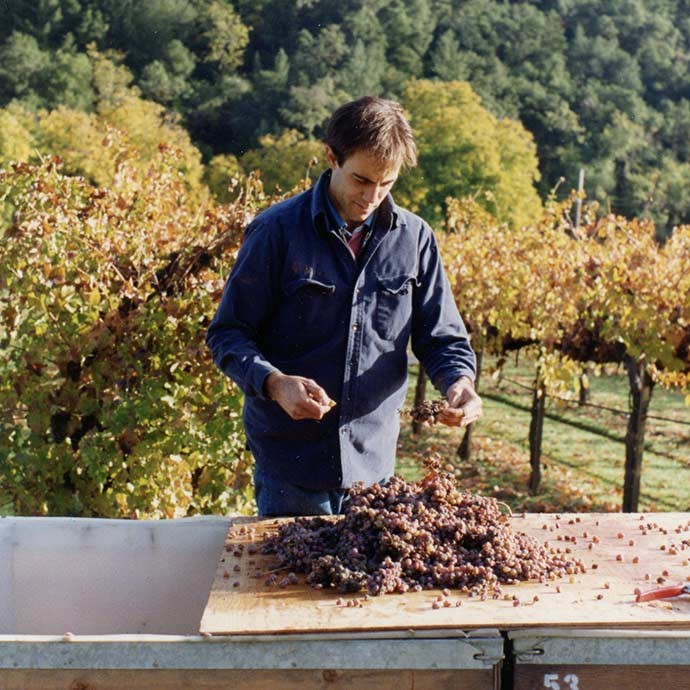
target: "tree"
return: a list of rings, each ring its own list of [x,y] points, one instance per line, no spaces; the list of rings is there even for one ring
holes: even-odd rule
[[[117,164],[118,148],[111,145],[110,128],[120,129],[119,137],[125,137],[127,144],[136,147],[139,155],[138,168],[143,171],[159,154],[159,146],[164,143],[175,146],[178,152],[176,159],[179,171],[185,176],[185,184],[197,195],[201,197],[207,194],[202,182],[203,171],[200,153],[192,143],[186,130],[157,103],[142,99],[137,88],[130,86],[132,75],[127,69],[114,63],[94,49],[89,54],[91,81],[88,85],[95,97],[95,112],[86,112],[62,106],[52,109],[42,109],[34,116],[24,115],[23,119],[30,134],[32,145],[44,156],[61,156],[67,173],[83,175],[98,186],[112,184]],[[16,105],[6,111],[6,118],[23,111]]]
[[[246,173],[258,172],[267,191],[272,192],[275,187],[285,191],[292,189],[309,177],[312,166],[320,160],[324,161],[323,146],[320,142],[308,139],[295,130],[286,130],[278,137],[266,135],[260,139],[261,148],[251,150],[244,154],[240,160],[242,167]]]
[[[338,74],[338,80],[343,89],[353,99],[367,95],[374,95],[382,92],[382,82],[386,68],[385,49],[381,42],[375,42],[366,44],[361,40],[357,40],[354,45],[345,63]]]
[[[298,47],[292,60],[292,64],[295,74],[294,84],[305,87],[327,77],[333,77],[335,72],[349,52],[345,37],[339,26],[331,24],[320,30],[316,37],[307,29],[301,29],[298,39]]]
[[[166,142],[178,148],[181,152],[178,161],[179,170],[190,188],[198,190],[203,173],[200,152],[193,144],[186,130],[175,119],[171,122],[163,107],[153,102],[144,100],[132,94],[125,99],[119,107],[114,109],[104,109],[99,113],[107,123],[125,131],[133,144],[139,148],[144,158],[153,156],[161,144]]]
[[[37,92],[45,79],[45,75],[50,65],[50,57],[49,53],[41,49],[36,39],[32,36],[15,31],[0,48],[0,102],[4,104],[15,98],[21,99],[34,104],[40,103],[41,99]]]
[[[214,0],[206,9],[206,22],[208,26],[204,34],[208,47],[207,61],[216,62],[222,71],[234,71],[242,64],[249,37],[249,31],[231,5]]]
[[[39,115],[35,135],[37,147],[42,154],[48,156],[58,156],[63,160],[65,172],[72,175],[82,175],[96,184],[105,186],[112,183],[116,167],[116,152],[108,143],[108,125],[95,114],[76,111],[62,106],[50,111],[41,111]]]
[[[482,107],[479,98],[466,82],[434,82],[419,80],[409,84],[403,95],[403,102],[408,112],[419,150],[419,166],[405,174],[398,187],[397,196],[436,225],[442,224],[445,214],[446,198],[476,195],[480,203],[502,220],[517,225],[528,222],[540,213],[540,202],[534,186],[539,177],[535,146],[530,135],[519,123],[498,119]]]
[[[143,95],[177,114],[206,159],[223,153],[239,156],[258,145],[259,137],[292,128],[313,137],[331,110],[344,101],[366,94],[400,98],[409,79],[464,80],[480,96],[483,107],[498,118],[518,119],[533,136],[539,160],[538,192],[544,200],[556,186],[563,195],[576,186],[580,168],[586,169],[589,196],[629,217],[647,214],[656,221],[658,234],[668,235],[674,223],[687,217],[685,202],[678,193],[682,164],[688,163],[683,104],[690,99],[686,67],[690,30],[686,0],[550,0],[511,2],[492,0],[367,0],[151,0],[141,3],[113,0],[40,0],[5,4],[0,32],[0,108],[16,98],[32,109],[63,106],[92,112],[96,99],[83,55],[92,43],[102,54],[115,47]],[[612,149],[612,140],[623,141],[625,153]],[[639,146],[635,130],[643,132],[644,145]]]
[[[385,74],[385,86],[387,93],[400,94],[402,85],[409,79],[423,76],[424,58],[432,41],[436,25],[430,0],[394,0],[383,6],[379,14],[384,35],[387,36],[387,45],[386,56],[389,66]]]
[[[288,125],[308,136],[315,134],[337,107],[348,100],[348,94],[337,88],[334,80],[331,76],[322,78],[309,86],[291,86],[289,93],[289,99],[285,107],[279,110],[282,117]]]
[[[469,76],[470,70],[465,59],[465,54],[461,49],[453,31],[447,30],[441,34],[431,53],[431,75],[443,81],[468,80]]]
[[[28,161],[34,150],[33,122],[31,114],[18,103],[13,103],[0,111],[0,164],[12,161]]]
[[[57,50],[53,54],[50,67],[45,76],[45,84],[39,87],[45,103],[49,107],[54,107],[59,104],[75,109],[87,111],[92,110],[94,103],[94,94],[92,86],[92,65],[87,55],[82,52],[77,52],[72,46],[66,45]]]
[[[199,4],[183,0],[150,0],[144,3],[132,2],[123,3],[118,0],[105,0],[102,6],[110,23],[109,40],[110,46],[126,53],[128,65],[137,76],[150,61],[164,58],[165,51],[170,42],[176,39],[186,44],[195,37],[199,29]],[[201,3],[202,7],[211,3]]]
[[[59,48],[68,33],[72,32],[79,26],[86,27],[82,20],[83,4],[80,0],[36,0],[32,2],[16,2],[3,8],[3,21],[0,25],[0,41],[15,32],[21,32],[35,37],[43,49]]]
[[[237,158],[231,154],[221,154],[213,157],[205,167],[204,174],[204,181],[209,188],[216,200],[222,203],[228,203],[232,201],[237,197],[236,186],[244,177],[244,172]]]
[[[184,100],[192,94],[192,87],[190,78],[196,66],[197,60],[196,56],[190,51],[178,39],[173,39],[168,46],[163,60],[154,60],[143,68],[139,82],[142,92],[146,97],[165,105],[178,106],[178,110]]]

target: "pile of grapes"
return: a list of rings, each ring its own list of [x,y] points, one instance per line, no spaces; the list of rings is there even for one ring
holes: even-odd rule
[[[302,518],[280,525],[277,534],[267,537],[262,552],[277,555],[281,567],[307,575],[307,581],[317,588],[334,587],[343,592],[367,591],[373,595],[438,588],[455,588],[474,596],[499,598],[502,585],[532,579],[544,581],[585,571],[583,563],[542,546],[526,534],[514,531],[495,499],[459,492],[452,474],[441,470],[439,461],[431,461],[429,472],[422,480],[412,483],[394,476],[386,485],[355,486],[350,492],[342,519]]]

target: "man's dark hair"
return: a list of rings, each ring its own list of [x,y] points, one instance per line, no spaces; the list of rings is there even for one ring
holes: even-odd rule
[[[358,150],[367,150],[382,161],[399,163],[404,167],[414,167],[417,162],[417,152],[413,132],[400,104],[394,101],[376,97],[366,96],[345,104],[336,110],[329,121],[324,141],[333,150],[339,165],[343,165],[348,156]]]

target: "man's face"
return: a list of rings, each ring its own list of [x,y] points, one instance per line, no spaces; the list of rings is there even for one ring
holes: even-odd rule
[[[365,150],[359,150],[350,154],[342,165],[338,165],[335,154],[330,147],[326,144],[326,154],[332,173],[328,192],[330,200],[341,217],[349,226],[354,227],[360,224],[380,205],[398,177],[400,165],[382,161]]]

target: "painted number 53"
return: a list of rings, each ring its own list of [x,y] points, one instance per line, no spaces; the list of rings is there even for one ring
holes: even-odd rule
[[[568,674],[560,678],[559,674],[544,674],[543,687],[549,690],[580,690],[577,676],[573,674]]]

